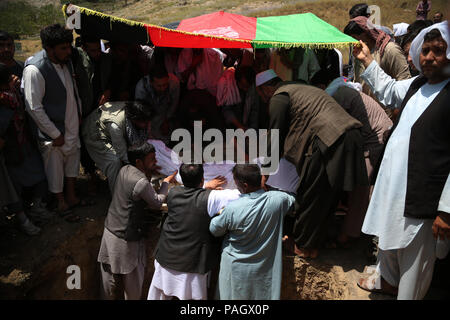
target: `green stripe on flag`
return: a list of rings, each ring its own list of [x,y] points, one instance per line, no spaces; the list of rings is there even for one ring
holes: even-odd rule
[[[298,14],[282,16],[277,16],[257,18],[256,37],[252,43],[255,48],[280,47],[294,47],[321,48],[344,47],[349,45],[358,43],[355,39],[343,33],[336,28],[311,13],[306,13],[302,14]]]

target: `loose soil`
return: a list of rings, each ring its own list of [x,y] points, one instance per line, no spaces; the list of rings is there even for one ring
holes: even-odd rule
[[[70,299],[100,299],[100,273],[97,261],[97,256],[103,231],[104,221],[110,200],[107,183],[103,181],[95,205],[91,207],[77,208],[75,212],[82,218],[78,223],[68,223],[60,217],[56,217],[42,227],[42,232],[39,236],[29,237],[19,232],[12,222],[1,215],[0,236],[0,299]],[[377,294],[371,294],[358,288],[356,282],[368,260],[366,253],[368,240],[363,238],[350,249],[328,249],[321,251],[319,258],[312,260],[302,259],[287,252],[283,252],[283,274],[281,300],[344,300],[393,299],[389,297]],[[159,223],[162,215],[157,212],[150,212],[148,221],[150,225],[147,241],[147,251],[148,261],[142,298],[146,298],[154,270],[152,255],[159,237]],[[67,269],[69,265],[78,265],[81,271],[81,289],[68,290],[66,283],[68,278]],[[439,282],[431,298],[438,299],[448,296],[448,289]],[[78,186],[81,195],[85,195],[86,185],[85,179],[79,179]],[[215,282],[214,276],[209,296],[213,297]],[[441,266],[441,272],[447,274],[448,262],[447,267]]]

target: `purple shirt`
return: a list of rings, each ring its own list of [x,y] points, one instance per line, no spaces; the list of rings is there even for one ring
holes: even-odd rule
[[[431,1],[429,0],[425,3],[422,2],[424,1],[420,1],[417,6],[416,10],[417,16],[417,20],[426,20],[428,12],[431,10]]]

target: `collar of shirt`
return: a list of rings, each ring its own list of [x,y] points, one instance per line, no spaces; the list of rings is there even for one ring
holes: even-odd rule
[[[241,194],[241,197],[246,197],[253,198],[251,199],[257,198],[266,191],[262,189],[260,189],[254,192],[243,194]]]

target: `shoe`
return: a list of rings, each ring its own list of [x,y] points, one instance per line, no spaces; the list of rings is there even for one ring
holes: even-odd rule
[[[55,217],[54,213],[46,209],[44,205],[41,200],[42,199],[34,199],[29,210],[27,210],[27,214],[31,219],[36,220],[43,221],[47,221]]]
[[[41,230],[40,228],[35,226],[29,219],[26,219],[24,223],[20,224],[19,227],[23,232],[30,236],[33,236],[38,234],[42,231]]]

